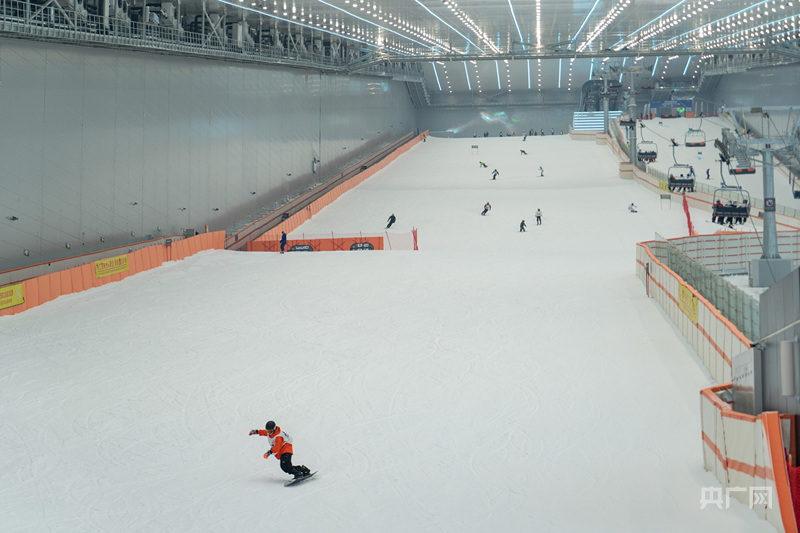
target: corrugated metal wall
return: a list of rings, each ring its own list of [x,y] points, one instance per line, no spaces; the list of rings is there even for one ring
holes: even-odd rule
[[[194,58],[72,46],[0,38],[0,271],[69,255],[181,232],[185,228],[229,229],[290,194],[318,182],[381,143],[415,129],[415,115],[404,84],[361,77],[332,76],[314,72]],[[311,171],[314,157],[322,161],[315,175]]]
[[[724,104],[727,108],[738,107],[765,106],[798,106],[798,99],[797,80],[800,79],[800,65],[794,64],[772,68],[755,69],[744,73],[722,76],[711,99],[719,105]]]

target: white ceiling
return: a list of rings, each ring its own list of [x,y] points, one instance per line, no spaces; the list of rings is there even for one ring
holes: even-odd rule
[[[500,92],[510,89],[530,91],[566,89],[577,90],[601,64],[604,57],[622,64],[622,54],[633,56],[624,60],[629,66],[637,55],[659,53],[664,55],[643,57],[638,64],[649,67],[645,76],[691,84],[699,75],[698,66],[702,56],[732,49],[736,50],[780,46],[797,40],[800,21],[800,0],[767,0],[758,2],[735,0],[459,0],[209,0],[207,9],[235,6],[248,10],[249,17],[266,16],[272,24],[287,31],[321,32],[342,37],[381,56],[424,61],[428,91],[480,94],[487,91]],[[465,56],[474,63],[460,60]]]

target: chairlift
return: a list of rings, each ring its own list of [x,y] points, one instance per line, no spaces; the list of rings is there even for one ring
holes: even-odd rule
[[[641,140],[638,144],[637,149],[637,159],[640,161],[646,161],[652,163],[657,160],[658,152],[658,148],[656,143],[652,141]]]
[[[669,167],[667,175],[668,175],[668,189],[673,192],[694,192],[695,184],[695,180],[691,165],[677,163],[674,165]]]
[[[690,128],[686,134],[684,140],[685,146],[690,147],[706,147],[706,135],[704,131],[700,129],[692,129]]]
[[[739,186],[734,186],[722,185],[722,187],[715,190],[712,206],[712,222],[719,224],[728,226],[732,228],[734,224],[744,224],[749,217],[750,203],[750,193]]]
[[[793,198],[798,199],[800,198],[800,185],[798,185],[797,180],[799,179],[797,173],[791,168],[787,168],[788,173],[792,188]]]

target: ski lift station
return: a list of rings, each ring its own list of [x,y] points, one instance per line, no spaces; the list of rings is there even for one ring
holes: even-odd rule
[[[731,531],[796,533],[800,523],[800,2],[787,0],[704,2],[516,0],[177,0],[0,0],[0,444],[0,531],[241,531],[254,528],[298,533],[370,531],[551,532]],[[316,473],[288,486],[298,472]]]

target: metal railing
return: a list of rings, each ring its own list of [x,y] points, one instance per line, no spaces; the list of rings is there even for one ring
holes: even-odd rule
[[[89,13],[84,9],[65,8],[54,0],[38,0],[44,3],[15,0],[0,0],[0,32],[26,38],[117,48],[146,49],[163,52],[296,67],[310,68],[354,74],[397,78],[405,81],[420,82],[424,80],[420,65],[401,63],[380,63],[350,72],[347,50],[343,46],[335,53],[332,48],[316,51],[294,46],[290,48],[253,41],[259,36],[248,34],[237,40],[225,34],[225,24],[218,29],[207,23],[205,32],[188,31],[179,26],[137,22],[126,16],[100,16]]]

